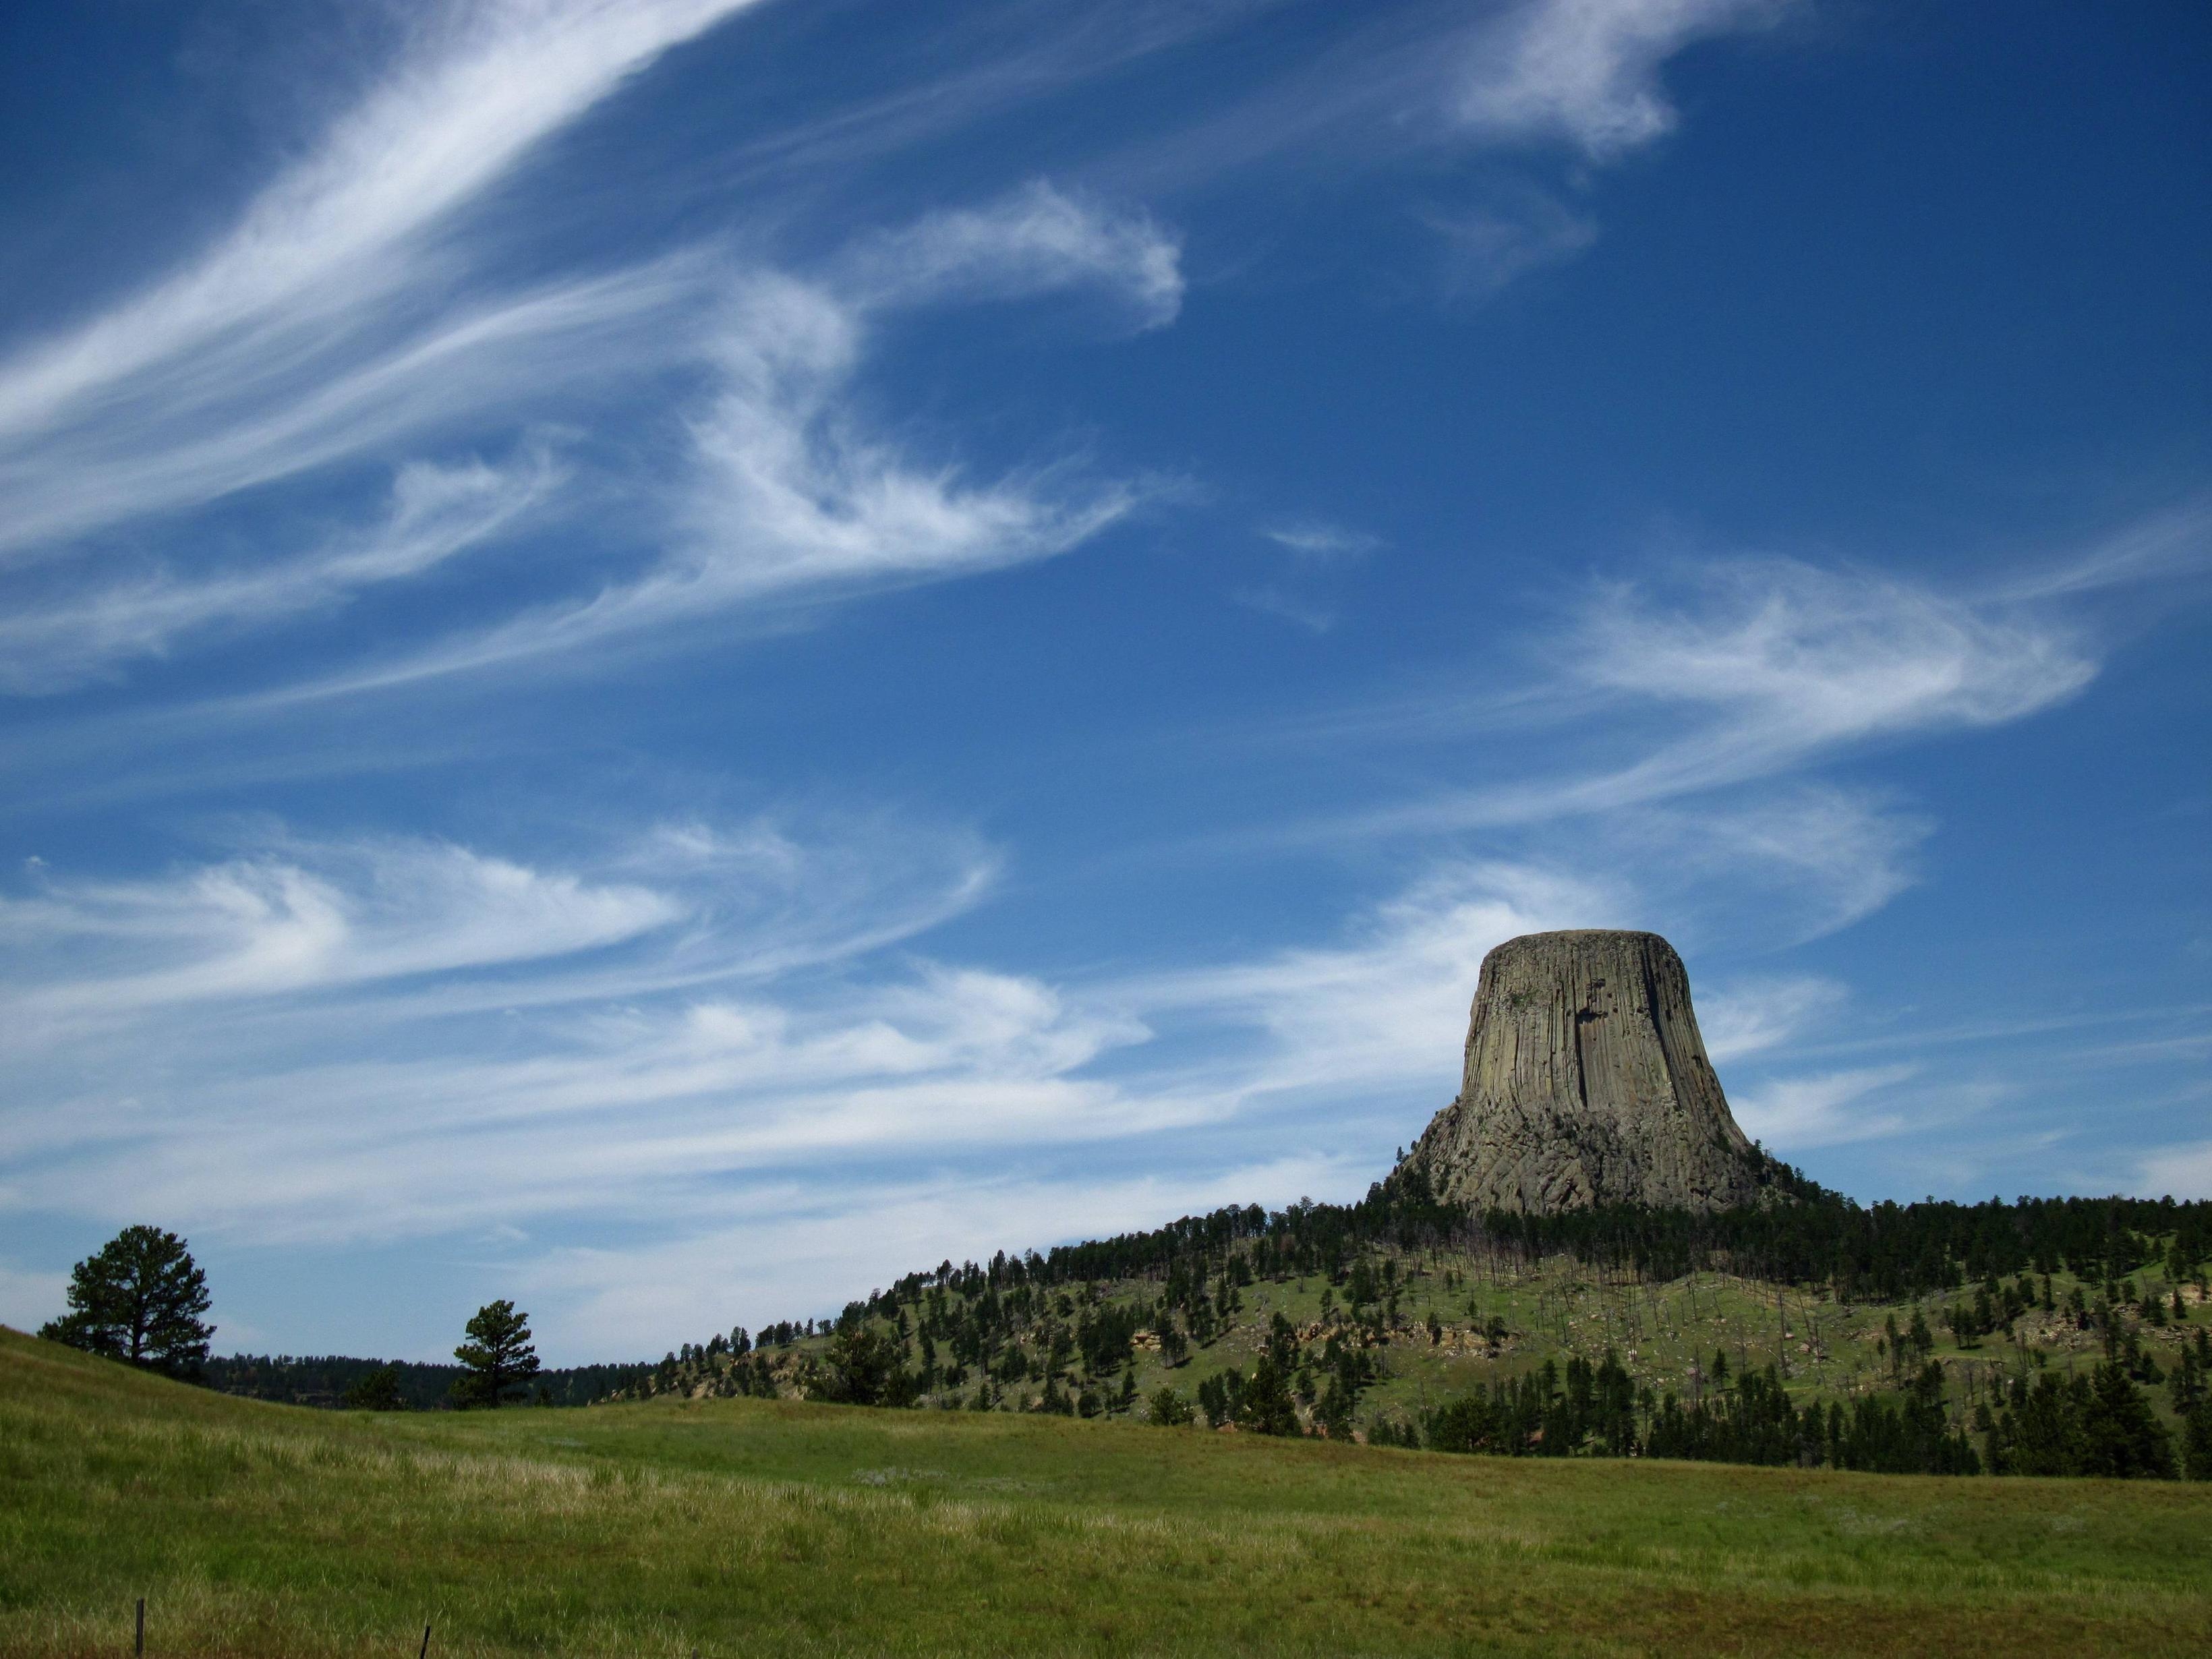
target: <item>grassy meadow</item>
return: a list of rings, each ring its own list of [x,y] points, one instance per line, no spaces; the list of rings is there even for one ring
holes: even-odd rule
[[[370,1415],[321,1413],[219,1396],[0,1331],[0,1652],[31,1655],[127,1654],[133,1599],[147,1597],[150,1655],[414,1654],[428,1621],[434,1655],[1721,1653],[2203,1653],[2212,1629],[2212,1488],[2181,1484],[1931,1479],[1648,1462],[1481,1459],[1017,1414],[871,1411],[782,1401],[672,1399],[578,1410]]]

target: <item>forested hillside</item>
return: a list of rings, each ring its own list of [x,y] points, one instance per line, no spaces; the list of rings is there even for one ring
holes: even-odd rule
[[[406,1409],[435,1409],[447,1405],[466,1370],[459,1364],[431,1364],[342,1356],[240,1355],[209,1358],[202,1366],[200,1381],[224,1393],[278,1402],[320,1407],[342,1407],[360,1402],[381,1373],[388,1374],[390,1395]],[[613,1364],[539,1370],[532,1379],[531,1402],[552,1406],[581,1406],[637,1387],[652,1369],[649,1364]]]
[[[1546,1218],[1495,1213],[1479,1220],[1433,1200],[1410,1165],[1356,1205],[1233,1208],[1110,1239],[915,1273],[825,1321],[736,1330],[673,1352],[627,1394],[788,1395],[861,1403],[1100,1414],[1515,1455],[1645,1455],[1939,1473],[2212,1474],[2212,1334],[2206,1304],[2212,1206],[2110,1199],[1856,1206],[1794,1177],[1794,1200],[1716,1214],[1608,1209]]]

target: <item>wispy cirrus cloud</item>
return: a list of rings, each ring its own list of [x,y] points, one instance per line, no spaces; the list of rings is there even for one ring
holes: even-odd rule
[[[1261,526],[1258,534],[1284,549],[1297,559],[1322,565],[1364,557],[1382,546],[1380,537],[1324,520],[1309,517],[1294,517]]]
[[[1349,1086],[1401,1088],[1427,1081],[1449,1091],[1481,958],[1497,945],[1522,933],[1567,927],[1611,925],[1634,900],[1626,885],[1549,865],[1470,861],[1442,862],[1394,896],[1346,920],[1343,940],[1134,981],[1113,993],[1155,1024],[1176,1015],[1201,1017],[1260,1036],[1234,1087],[1240,1096],[1340,1091]]]
[[[21,975],[0,986],[8,1050],[23,1091],[0,1146],[52,1206],[104,1211],[103,1188],[203,1231],[329,1242],[594,1215],[637,1218],[712,1202],[716,1184],[798,1165],[1139,1135],[1202,1108],[1133,1097],[1081,1072],[1105,1052],[1145,1036],[1132,1018],[1014,975],[881,954],[975,901],[988,881],[971,840],[901,827],[898,845],[805,845],[767,825],[684,823],[633,837],[585,869],[532,863],[443,842],[277,841],[221,862],[119,884],[35,872],[30,891],[0,908],[0,933]]]
[[[1671,131],[1679,118],[1659,82],[1666,60],[1699,39],[1770,24],[1792,0],[1530,0],[1475,30],[1452,107],[1457,119],[1476,133],[1498,141],[1562,140],[1595,160],[1608,160]]]
[[[1177,240],[1140,212],[1115,210],[1034,181],[1004,196],[859,236],[810,275],[702,243],[617,265],[518,282],[500,276],[500,239],[476,211],[533,150],[665,52],[743,8],[744,0],[483,0],[429,15],[380,84],[257,196],[227,237],[154,286],[0,362],[0,484],[12,504],[0,541],[14,655],[0,682],[16,692],[62,690],[414,576],[532,515],[576,531],[537,572],[536,597],[463,638],[412,641],[371,668],[325,675],[307,691],[321,697],[692,623],[762,597],[957,574],[1064,551],[1121,516],[1139,493],[1061,461],[978,485],[951,459],[908,459],[844,407],[875,331],[915,307],[1088,290],[1143,329],[1172,322],[1182,296]],[[259,544],[221,556],[182,530],[228,497],[314,472],[344,475],[353,497],[366,467],[392,478],[387,518],[307,549]],[[677,476],[593,431],[605,399],[653,386],[690,465]],[[479,458],[488,449],[525,449],[534,422],[561,428],[564,465],[534,464],[494,483]],[[588,474],[587,501],[560,500],[566,477]]]
[[[409,456],[411,447],[513,434],[522,421],[669,362],[683,314],[701,300],[705,264],[683,255],[514,283],[490,276],[491,241],[468,216],[534,149],[663,54],[750,3],[750,0],[471,0],[416,17],[408,48],[372,90],[260,190],[227,234],[152,285],[17,349],[0,367],[0,487],[11,506],[0,533],[0,562],[18,568],[8,586],[9,690],[46,692],[115,676],[125,665],[318,608],[365,584],[405,580],[542,506],[559,476],[540,460],[494,480],[474,458]],[[304,474],[364,465],[386,471],[394,496],[384,521],[304,550],[261,545],[222,559],[177,532],[212,503]]]
[[[120,673],[124,665],[337,605],[364,589],[416,578],[454,558],[515,532],[559,489],[562,470],[542,445],[504,464],[410,462],[395,472],[383,517],[369,526],[330,534],[303,551],[185,574],[165,563],[91,588],[64,582],[57,597],[43,605],[29,596],[0,622],[0,686],[21,693],[52,692]]]
[[[1931,819],[1879,789],[1832,782],[1756,782],[1699,799],[1632,806],[1597,816],[1587,832],[1591,846],[1638,870],[1655,904],[1679,903],[1738,933],[1763,935],[1776,947],[1836,932],[1875,914],[1915,882],[1921,845],[1936,828]],[[1557,824],[1528,832],[1557,834]]]
[[[1919,879],[1922,848],[1937,825],[1909,799],[1862,781],[1819,778],[1818,769],[1844,756],[2024,720],[2079,696],[2095,678],[2109,645],[2078,610],[2024,596],[2115,586],[2202,565],[2197,519],[2186,511],[2125,527],[2021,584],[1939,586],[1867,568],[1779,559],[1679,560],[1654,576],[1590,579],[1509,653],[1486,650],[1475,672],[1486,689],[1471,699],[1435,675],[1415,694],[1285,727],[1288,742],[1332,754],[1396,746],[1435,781],[1400,799],[1253,832],[1267,844],[1370,845],[1379,836],[1419,848],[1432,869],[1466,860],[1470,842],[1493,862],[1613,872],[1620,882],[1600,924],[1692,927],[1709,939],[1760,940],[1768,951],[1835,933],[1877,912]],[[1771,1044],[1747,1030],[1728,1039],[1747,1055]]]
[[[1887,1101],[1887,1093],[1917,1076],[1918,1068],[1911,1063],[1818,1075],[1776,1079],[1733,1101],[1734,1112],[1747,1133],[1773,1148],[1795,1155],[1805,1150],[1892,1136],[1908,1126],[1909,1118],[1899,1104]]]
[[[1180,239],[1143,214],[1121,211],[1070,197],[1044,180],[1035,180],[985,205],[933,212],[906,227],[861,235],[835,261],[829,283],[849,307],[863,313],[910,306],[1017,299],[1082,288],[1092,288],[1125,307],[1135,327],[1151,330],[1173,323],[1181,308],[1184,290]]]
[[[11,1066],[22,1089],[0,1148],[55,1206],[104,1214],[117,1194],[200,1235],[313,1243],[652,1219],[657,1251],[680,1255],[774,1192],[787,1208],[840,1212],[823,1172],[847,1186],[919,1157],[999,1183],[1072,1193],[1072,1149],[1170,1143],[1245,1120],[1190,1181],[1212,1193],[1249,1162],[1249,1126],[1358,1093],[1403,1135],[1449,1091],[1474,975],[1486,951],[1519,932],[1603,921],[1632,897],[1543,868],[1480,865],[1443,869],[1353,919],[1338,939],[1172,973],[1064,982],[915,956],[906,941],[978,898],[985,877],[964,837],[920,862],[886,856],[915,835],[801,843],[766,825],[663,825],[583,866],[550,866],[441,842],[270,841],[225,860],[133,882],[94,882],[41,872],[0,914],[11,958],[37,972],[0,986]],[[1085,1182],[1116,1225],[1146,1219],[1139,1200],[1186,1201],[1139,1176]],[[1345,1174],[1327,1148],[1299,1164],[1301,1188]],[[1206,1059],[1178,1045],[1198,1031]]]
[[[60,1036],[158,1013],[246,1005],[308,1013],[321,994],[348,988],[412,1018],[580,1003],[774,977],[890,945],[973,904],[994,881],[995,856],[973,836],[944,829],[927,835],[856,818],[802,842],[771,822],[660,823],[567,866],[483,853],[452,842],[398,836],[312,839],[278,829],[250,835],[224,858],[121,881],[76,876],[33,859],[16,893],[0,896],[0,935],[17,964],[0,983],[0,1000],[15,1013],[0,1045],[27,1052]],[[607,957],[610,946],[644,945],[643,960]]]
[[[1232,592],[1237,603],[1321,635],[1333,629],[1338,618],[1335,606],[1324,596],[1329,574],[1369,556],[1384,545],[1381,537],[1312,516],[1296,516],[1259,525],[1257,534],[1290,555],[1290,562],[1279,578],[1240,586]]]
[[[1528,644],[1529,677],[1469,700],[1433,691],[1330,721],[1340,736],[1435,743],[1471,732],[1579,729],[1580,769],[1544,770],[1490,787],[1452,791],[1360,822],[1435,829],[1528,823],[1656,804],[1785,775],[1856,749],[2016,721],[2068,701],[2092,683],[2100,665],[2097,646],[2072,619],[1995,597],[1942,588],[1870,570],[1824,568],[1790,559],[1722,559],[1678,564],[1672,580],[1598,579],[1583,588],[1557,628]],[[1865,821],[1863,808],[1826,813],[1838,832]]]
[[[484,0],[432,15],[410,52],[362,103],[334,121],[319,144],[266,185],[228,235],[164,280],[0,362],[0,483],[15,506],[0,535],[0,554],[44,556],[119,523],[190,509],[238,490],[338,461],[453,420],[495,394],[514,401],[523,386],[609,371],[605,356],[580,363],[582,342],[610,334],[633,349],[652,337],[631,327],[685,297],[687,285],[664,266],[486,293],[454,220],[549,135],[574,120],[667,50],[749,3],[750,0]]]
[[[1818,1020],[1832,1017],[1847,999],[1844,988],[1832,981],[1810,975],[1742,981],[1724,985],[1703,997],[1698,1020],[1709,1056],[1717,1064],[1773,1050],[1799,1036]]]
[[[1777,773],[1849,747],[1934,732],[1999,725],[2049,708],[2077,694],[2096,674],[2096,660],[2065,623],[1873,573],[1832,571],[1790,561],[1721,562],[1698,567],[1673,592],[1631,582],[1601,584],[1561,641],[1554,660],[1559,678],[1600,704],[1668,711],[1668,726],[1691,727],[1632,764],[1530,794],[1504,793],[1494,805],[1500,812],[1654,800]]]
[[[11,1014],[8,1048],[26,1048],[125,1023],[150,1010],[266,1000],[569,955],[615,943],[672,923],[679,913],[665,896],[634,884],[596,884],[440,843],[399,842],[283,846],[156,878],[118,882],[64,881],[38,866],[28,896],[0,900],[0,933],[17,961],[36,961],[35,978],[12,977],[0,988]]]
[[[1144,501],[1143,484],[1097,479],[1072,458],[975,484],[949,463],[919,461],[862,425],[847,405],[875,331],[902,310],[921,306],[1087,288],[1127,305],[1145,328],[1171,321],[1181,295],[1176,244],[1144,217],[1077,204],[1039,185],[981,209],[928,216],[902,231],[874,237],[815,278],[759,269],[732,275],[714,320],[698,343],[714,386],[686,421],[687,465],[661,523],[665,546],[636,576],[610,582],[585,599],[555,603],[392,662],[296,690],[317,697],[574,652],[590,642],[678,629],[768,599],[810,602],[863,590],[981,572],[1054,556],[1090,540]]]

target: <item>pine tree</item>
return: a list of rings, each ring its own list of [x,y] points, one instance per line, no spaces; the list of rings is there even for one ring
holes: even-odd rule
[[[2201,1394],[2185,1422],[2183,1472],[2187,1479],[2197,1481],[2212,1481],[2212,1393]]]
[[[1225,1378],[1230,1373],[1217,1373],[1201,1380],[1198,1387],[1198,1402],[1211,1427],[1219,1428],[1230,1420],[1231,1409]]]
[[[40,1328],[40,1337],[173,1376],[192,1376],[205,1359],[214,1328],[199,1320],[211,1304],[204,1275],[177,1235],[147,1225],[132,1225],[74,1268],[67,1293],[70,1312]]]
[[[1255,1433],[1274,1436],[1296,1436],[1300,1431],[1294,1407],[1282,1373],[1272,1358],[1263,1354],[1245,1385],[1237,1412],[1239,1426]]]
[[[2173,1478],[2176,1472],[2170,1433],[2156,1417],[2120,1362],[2109,1360],[2099,1367],[2092,1380],[2090,1403],[2083,1423],[2086,1444],[2081,1466],[2082,1474],[2121,1478]]]
[[[400,1411],[407,1408],[407,1402],[401,1391],[397,1367],[386,1364],[366,1373],[347,1390],[343,1401],[349,1409],[382,1412]]]
[[[920,1379],[904,1365],[905,1348],[891,1334],[868,1324],[860,1324],[833,1337],[821,1364],[809,1377],[805,1390],[811,1398],[860,1405],[902,1407],[912,1404],[920,1391]]]
[[[1194,1420],[1195,1413],[1190,1402],[1174,1389],[1163,1385],[1150,1396],[1148,1403],[1148,1419],[1155,1425],[1170,1427],[1187,1425]]]
[[[510,1300],[501,1299],[482,1307],[465,1326],[466,1340],[454,1349],[455,1357],[468,1370],[453,1389],[456,1402],[463,1407],[495,1408],[502,1403],[508,1390],[526,1384],[539,1370],[526,1315],[517,1310]]]
[[[1315,1421],[1329,1439],[1347,1440],[1351,1439],[1356,1399],[1354,1392],[1346,1387],[1340,1374],[1333,1372],[1315,1410]]]

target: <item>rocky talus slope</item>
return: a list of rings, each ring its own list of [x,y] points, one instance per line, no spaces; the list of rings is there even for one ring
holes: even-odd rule
[[[1485,1208],[1542,1213],[1615,1202],[1709,1210],[1755,1200],[1771,1168],[1735,1122],[1699,1035],[1683,963],[1665,939],[1649,933],[1589,930],[1525,935],[1500,945],[1485,958],[1473,1007],[1461,1095],[1430,1123],[1413,1154],[1439,1197]]]

